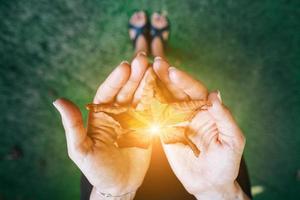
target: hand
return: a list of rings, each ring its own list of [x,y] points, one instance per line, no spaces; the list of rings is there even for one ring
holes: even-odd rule
[[[212,93],[208,95],[207,90],[201,82],[195,80],[185,73],[171,66],[166,62],[158,57],[153,64],[154,70],[158,76],[165,84],[177,100],[198,99],[209,99],[213,105],[204,111],[199,111],[191,121],[187,128],[191,135],[190,138],[197,146],[201,152],[198,158],[195,156],[189,147],[182,144],[163,145],[168,160],[174,172],[187,190],[189,192],[194,195],[199,199],[235,199],[237,196],[242,198],[246,197],[241,190],[239,186],[235,181],[239,171],[239,167],[245,143],[245,139],[241,131],[227,108],[222,103],[221,98],[219,93]]]
[[[128,194],[132,199],[135,192],[141,184],[149,165],[151,153],[151,148],[146,149],[136,148],[117,148],[114,144],[114,137],[117,135],[114,129],[115,121],[104,113],[90,113],[87,127],[87,131],[84,127],[83,120],[80,111],[73,103],[65,99],[58,99],[53,103],[61,115],[63,124],[66,134],[68,152],[69,156],[80,169],[94,187],[92,196],[96,197],[98,193],[110,194],[113,196],[120,196]],[[133,61],[131,65],[123,61],[108,77],[103,84],[99,87],[94,99],[92,103],[116,103],[120,104],[131,103],[134,97],[135,92],[148,66],[147,57],[141,52]]]

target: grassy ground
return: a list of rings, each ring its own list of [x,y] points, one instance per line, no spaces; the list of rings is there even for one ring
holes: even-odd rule
[[[300,121],[300,59],[299,0],[273,0],[255,1],[249,0],[235,1],[207,0],[123,1],[43,0],[3,0],[0,5],[0,108],[1,112],[0,119],[1,134],[0,145],[0,199],[58,199],[79,199],[79,171],[67,157],[64,133],[57,113],[52,106],[52,101],[56,98],[62,96],[69,98],[78,104],[86,116],[84,105],[91,100],[98,85],[122,59],[131,59],[132,47],[128,40],[126,26],[129,15],[135,9],[141,8],[149,11],[164,10],[168,13],[172,26],[171,38],[168,51],[168,56],[173,64],[192,73],[211,89],[221,89],[224,101],[232,110],[247,137],[247,143],[245,153],[253,186],[259,186],[264,190],[255,196],[256,200],[293,199],[300,199],[300,183],[299,179],[300,161],[300,130],[298,125]],[[10,161],[8,154],[16,144],[23,150],[23,158]]]

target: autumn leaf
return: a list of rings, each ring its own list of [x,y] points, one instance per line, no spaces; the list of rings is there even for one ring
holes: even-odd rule
[[[128,106],[122,106],[115,104],[110,105],[108,104],[88,104],[87,109],[94,113],[101,112],[106,113],[119,123],[120,127],[119,129],[124,131],[117,135],[116,140],[118,147],[124,148],[127,147],[134,147],[147,148],[151,143],[152,138],[151,131],[155,125],[155,131],[159,131],[159,135],[165,144],[182,143],[188,145],[193,151],[196,156],[198,156],[200,152],[194,143],[189,139],[185,129],[187,128],[181,126],[184,122],[188,123],[198,111],[205,108],[211,104],[204,100],[199,100],[169,103],[171,98],[170,94],[166,92],[166,88],[160,83],[152,69],[150,71],[145,78],[145,86],[144,86],[140,101],[136,107]]]

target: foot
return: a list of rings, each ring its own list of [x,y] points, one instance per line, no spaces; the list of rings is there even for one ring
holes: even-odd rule
[[[169,36],[169,31],[167,30],[162,32],[162,38],[160,37],[156,37],[152,38],[151,47],[153,56],[158,56],[164,58],[165,58],[164,51],[164,44],[163,46],[164,41],[167,41]],[[154,12],[151,17],[151,26],[157,29],[162,29],[168,26],[169,24],[167,23],[169,23],[166,16],[156,12]],[[162,40],[163,38],[163,42]]]
[[[136,27],[143,27],[147,22],[147,17],[145,12],[143,11],[136,11],[131,17],[129,21],[129,23]],[[143,52],[147,53],[148,49],[147,41],[144,35],[140,34],[136,40],[135,49],[136,52],[145,51]],[[133,39],[135,38],[137,33],[136,30],[132,29],[129,29],[129,36],[131,40],[135,40]]]
[[[151,17],[151,26],[157,29],[162,29],[168,26],[169,25],[168,22],[167,17],[165,15],[155,12],[154,12]],[[164,31],[162,34],[163,40],[166,41],[167,41],[169,35],[169,31]]]

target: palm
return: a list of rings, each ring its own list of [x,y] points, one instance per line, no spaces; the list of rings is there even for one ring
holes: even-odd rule
[[[164,149],[166,153],[169,162],[174,172],[188,191],[192,194],[197,194],[202,191],[209,190],[217,186],[228,183],[233,183],[237,176],[239,166],[245,142],[243,135],[230,113],[222,103],[218,93],[213,93],[209,94],[205,86],[200,82],[194,79],[182,71],[170,66],[165,60],[159,60],[153,63],[154,70],[162,82],[165,83],[169,90],[177,100],[199,100],[208,99],[213,105],[206,110],[198,112],[186,129],[189,137],[202,153],[196,158],[191,149],[187,146],[180,144],[164,145]]]
[[[211,186],[212,185],[220,185],[233,182],[237,176],[235,167],[237,162],[240,163],[239,159],[236,159],[237,157],[233,151],[225,144],[218,144],[214,143],[216,144],[211,144],[210,148],[207,152],[203,152],[200,156],[198,161],[196,161],[195,165],[198,165],[200,170],[204,174],[200,178],[203,183],[202,185],[203,189]],[[226,176],[223,175],[226,174]],[[196,170],[198,169],[193,169]]]
[[[193,193],[206,190],[213,186],[220,185],[233,182],[237,176],[238,169],[235,168],[239,166],[240,159],[240,155],[230,147],[230,139],[219,131],[214,120],[207,111],[200,111],[192,121],[190,125],[190,129],[199,131],[201,132],[191,138],[201,151],[199,157],[195,157],[190,148],[186,146],[177,144],[178,145],[171,146],[165,145],[165,149],[172,167],[177,176],[184,185],[187,190]],[[196,178],[198,181],[188,181]],[[221,140],[225,137],[226,142]]]
[[[149,150],[146,150],[135,148],[120,149],[114,146],[101,146],[93,145],[88,153],[84,157],[81,169],[87,177],[91,183],[101,191],[106,192],[104,193],[122,194],[134,191],[139,187],[143,180],[144,176],[149,164]],[[115,191],[115,189],[118,189],[122,187],[122,191]]]
[[[83,121],[81,113],[77,106],[65,99],[59,99],[54,102],[55,107],[59,110],[65,130],[68,148],[68,153],[70,157],[80,169],[94,187],[93,191],[97,191],[113,195],[121,195],[127,193],[134,193],[141,184],[150,162],[151,148],[146,149],[132,148],[128,148],[124,149],[116,147],[115,143],[118,132],[115,128],[115,121],[111,120],[113,118],[105,117],[103,113],[90,113],[88,122],[87,131],[83,125]],[[126,62],[122,62],[107,78],[104,83],[100,85],[94,98],[93,103],[100,104],[113,103],[124,104],[130,104],[133,100],[135,92],[148,66],[148,61],[146,56],[142,53],[137,55],[131,65]],[[134,101],[138,101],[140,99],[135,97]]]
[[[114,124],[106,114],[102,113],[90,113],[87,133],[88,137],[87,137],[84,145],[88,146],[87,150],[82,157],[81,162],[77,164],[90,182],[102,192],[116,194],[122,194],[134,191],[140,186],[149,165],[151,152],[150,149],[130,148],[118,148],[114,143],[114,138],[117,133],[113,130]],[[122,191],[118,190],[122,187]]]

